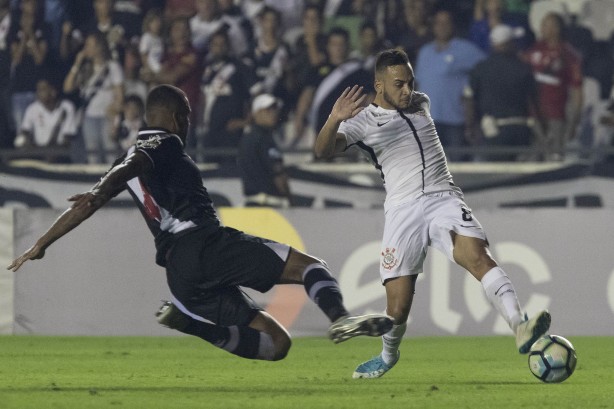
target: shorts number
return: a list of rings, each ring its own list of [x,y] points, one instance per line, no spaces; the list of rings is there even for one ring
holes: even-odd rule
[[[462,219],[465,221],[472,221],[473,218],[472,217],[471,210],[466,208],[461,208],[462,212]]]

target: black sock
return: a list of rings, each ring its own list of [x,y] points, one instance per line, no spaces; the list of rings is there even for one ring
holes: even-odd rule
[[[196,336],[216,346],[220,347],[226,343],[230,337],[230,333],[227,327],[220,326],[210,323],[204,322],[191,318],[190,319],[190,324],[180,332]]]
[[[342,316],[349,315],[344,306],[341,292],[337,282],[327,269],[320,264],[314,264],[307,267],[303,275],[303,280],[305,289],[308,295],[326,315],[332,323]]]
[[[258,359],[269,360],[273,359],[274,349],[270,336],[250,327],[242,326],[237,326],[225,327],[192,319],[190,324],[181,331],[187,334],[196,336],[218,347],[238,356],[249,359]]]

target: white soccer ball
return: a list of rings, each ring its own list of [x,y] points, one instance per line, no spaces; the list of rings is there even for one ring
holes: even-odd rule
[[[571,343],[563,337],[558,335],[544,335],[533,344],[530,350],[528,360],[529,368],[532,374],[543,382],[550,383],[558,383],[564,381],[574,372],[577,361],[576,351]]]

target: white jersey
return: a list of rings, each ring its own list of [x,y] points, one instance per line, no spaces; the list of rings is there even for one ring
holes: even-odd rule
[[[55,137],[58,144],[63,144],[68,136],[74,136],[77,132],[77,128],[74,105],[69,100],[62,100],[54,110],[50,111],[40,102],[36,101],[28,106],[24,114],[21,130],[29,132],[33,137],[36,146],[48,146],[51,140]]]
[[[460,189],[455,186],[447,165],[445,155],[430,114],[430,101],[425,94],[414,92],[413,99],[420,102],[419,107],[406,110],[387,109],[371,104],[354,117],[341,123],[338,132],[345,135],[348,147],[358,147],[381,173],[386,191],[385,209],[414,199],[426,193],[439,191],[454,190],[460,193]]]

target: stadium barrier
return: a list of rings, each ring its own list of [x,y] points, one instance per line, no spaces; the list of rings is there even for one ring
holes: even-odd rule
[[[494,255],[514,280],[523,307],[530,313],[547,306],[555,317],[552,329],[572,335],[614,335],[614,255],[611,251],[614,201],[614,167],[611,163],[539,164],[465,164],[451,164],[456,183],[463,187],[467,202],[487,230]],[[162,299],[169,297],[163,270],[154,264],[153,242],[130,198],[124,194],[49,250],[46,260],[28,263],[17,275],[0,268],[0,333],[153,335],[176,334],[156,325],[153,315]],[[314,163],[291,167],[291,187],[303,206],[278,212],[268,209],[242,209],[241,185],[236,175],[213,166],[201,165],[202,175],[225,224],[280,241],[324,258],[341,281],[348,306],[355,312],[383,311],[385,297],[377,275],[383,222],[383,189],[377,173],[367,164]],[[55,219],[68,204],[65,198],[92,186],[107,166],[50,165],[26,161],[0,167],[0,262],[7,266],[15,255],[25,250]],[[484,334],[510,334],[487,303],[476,281],[436,251],[431,251],[419,283],[409,335]],[[252,296],[289,327],[295,335],[321,335],[327,326],[323,314],[307,300],[301,287],[288,286]]]
[[[136,209],[105,209],[49,249],[44,261],[30,262],[14,275],[3,271],[0,318],[2,333],[70,335],[177,335],[155,323],[154,314],[162,300],[169,297],[163,269],[155,265],[152,238]],[[612,209],[488,209],[475,213],[487,230],[493,254],[514,281],[523,308],[530,314],[547,307],[553,314],[552,332],[570,335],[614,335],[614,254],[611,250]],[[386,297],[378,275],[383,216],[380,209],[292,209],[281,211],[266,209],[221,208],[219,213],[223,223],[290,244],[325,259],[340,282],[348,308],[357,313],[383,311]],[[478,282],[433,249],[425,262],[425,271],[419,279],[408,336],[511,334],[509,329],[487,302]],[[249,291],[253,297],[290,329],[294,335],[323,335],[327,327],[325,316],[308,300],[301,286],[280,286],[265,294]],[[0,233],[13,232],[15,254],[22,252],[60,215],[60,209],[13,209],[0,212]],[[13,287],[12,305],[7,305],[7,293]],[[7,254],[1,260],[7,264]]]

